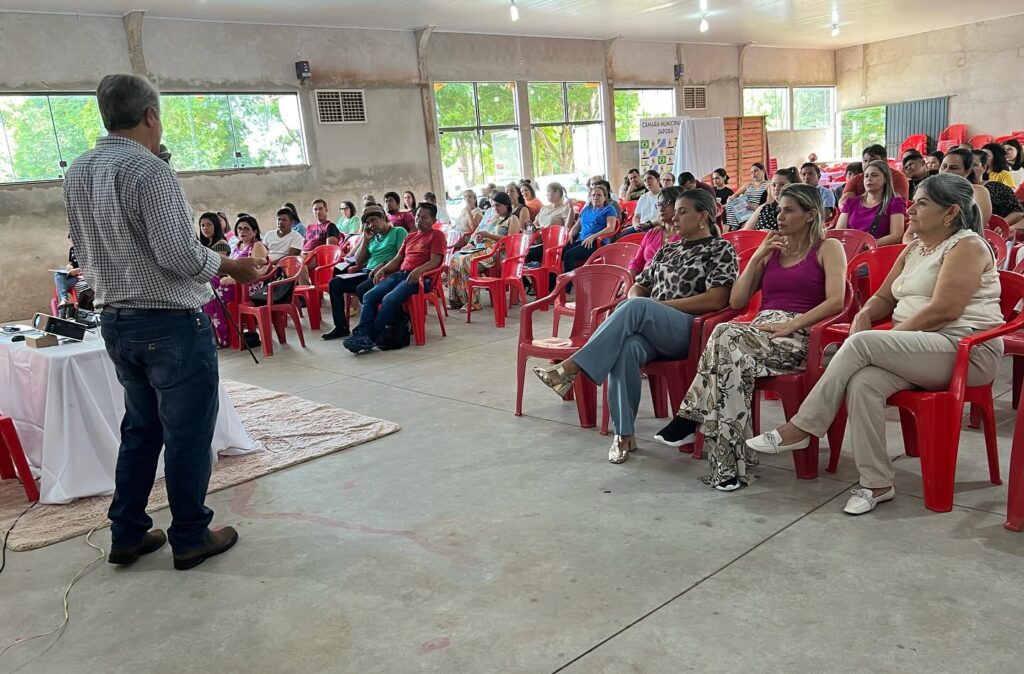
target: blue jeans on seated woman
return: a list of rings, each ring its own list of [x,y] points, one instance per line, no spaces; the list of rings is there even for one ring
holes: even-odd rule
[[[693,316],[649,298],[632,298],[625,301],[603,322],[586,343],[572,358],[586,376],[599,385],[608,379],[608,404],[616,435],[632,436],[641,396],[642,380],[640,370],[643,365],[654,360],[679,360],[687,357]]]
[[[363,295],[360,321],[354,333],[358,335],[365,335],[375,340],[384,330],[384,326],[396,316],[405,300],[419,292],[419,285],[406,283],[410,271],[399,271],[388,276]],[[425,288],[429,288],[429,281],[426,281]]]
[[[175,555],[200,547],[206,543],[213,512],[204,505],[212,467],[211,444],[218,412],[219,392],[218,358],[209,316],[200,311],[187,315],[170,315],[156,310],[146,315],[121,315],[117,309],[107,307],[101,315],[101,335],[124,390],[125,412],[121,426],[121,440],[115,472],[115,490],[109,512],[112,547],[123,548],[138,545],[153,523],[146,511],[160,454],[164,450],[166,488],[172,519],[167,536]]]

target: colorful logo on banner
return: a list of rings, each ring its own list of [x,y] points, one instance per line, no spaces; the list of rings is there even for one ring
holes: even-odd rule
[[[664,118],[642,118],[640,122],[639,165],[641,172],[652,169],[662,172],[674,172],[675,153],[679,126],[684,117],[666,117]]]

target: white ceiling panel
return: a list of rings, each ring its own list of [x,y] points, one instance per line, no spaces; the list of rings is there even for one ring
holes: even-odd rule
[[[785,47],[838,48],[1024,13],[1024,0],[987,0],[978,3],[961,0],[515,0],[521,19],[511,22],[508,0],[265,0],[0,0],[0,11],[46,12],[119,16],[131,10],[143,10],[151,17],[274,24],[410,30],[433,24],[438,31],[604,39],[620,35],[632,40],[737,44],[750,43]],[[698,31],[704,3],[710,28],[705,34]],[[839,36],[831,36],[833,11],[838,11]]]

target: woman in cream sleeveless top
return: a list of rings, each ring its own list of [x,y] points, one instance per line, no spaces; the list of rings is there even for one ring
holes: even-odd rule
[[[960,338],[1001,325],[999,276],[990,247],[980,234],[981,218],[971,184],[962,177],[947,173],[925,179],[919,186],[909,212],[909,230],[919,237],[902,253],[881,288],[865,304],[852,321],[850,338],[843,344],[794,417],[779,428],[747,441],[750,448],[767,454],[806,448],[811,434],[823,438],[844,398],[849,412],[850,442],[861,480],[843,510],[848,514],[861,515],[894,498],[894,470],[886,448],[885,407],[888,396],[905,389],[943,390],[949,386]],[[996,339],[971,348],[967,386],[981,386],[994,380],[1002,355],[1002,340]],[[873,330],[870,326],[891,316],[894,324],[892,330]]]

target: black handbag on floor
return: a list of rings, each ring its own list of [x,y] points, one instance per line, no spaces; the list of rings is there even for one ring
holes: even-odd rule
[[[411,321],[409,316],[404,309],[400,308],[392,319],[386,323],[384,328],[375,345],[382,351],[400,349],[410,345],[411,325]]]

